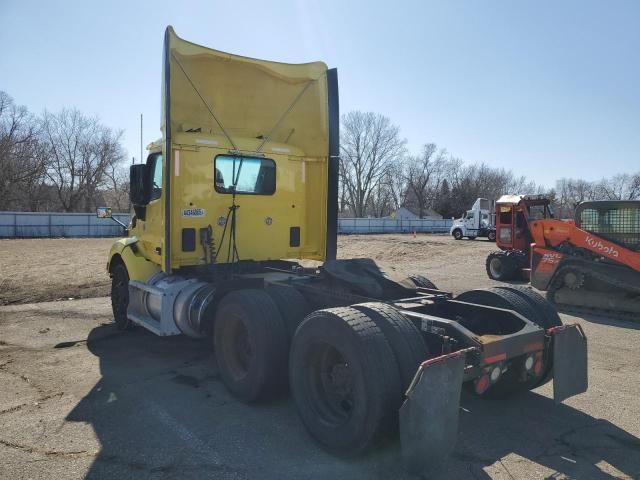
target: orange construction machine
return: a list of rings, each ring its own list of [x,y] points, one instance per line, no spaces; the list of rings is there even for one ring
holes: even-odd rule
[[[640,318],[640,201],[597,201],[583,202],[576,208],[575,220],[559,220],[554,218],[550,200],[542,196],[521,196],[509,195],[501,197],[496,204],[496,217],[497,245],[503,250],[489,254],[486,264],[489,277],[496,280],[530,279],[532,286],[540,290],[547,291],[547,297],[558,306],[575,310],[600,312],[628,318]]]

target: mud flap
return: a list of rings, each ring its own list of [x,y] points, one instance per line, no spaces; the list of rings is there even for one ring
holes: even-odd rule
[[[467,349],[425,361],[420,366],[406,393],[406,399],[400,410],[400,436],[403,461],[407,470],[417,474],[436,474],[447,456],[454,448],[458,433],[459,405]]]
[[[559,403],[572,396],[586,392],[588,384],[587,340],[581,327],[577,324],[556,327],[551,330],[553,337],[553,378],[554,402]]]

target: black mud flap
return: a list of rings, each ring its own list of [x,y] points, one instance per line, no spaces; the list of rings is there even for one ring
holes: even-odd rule
[[[572,396],[586,392],[588,384],[587,339],[579,324],[573,324],[551,329],[553,337],[553,378],[554,402],[559,403]]]
[[[459,404],[467,349],[431,359],[421,364],[406,394],[406,399],[400,410],[400,436],[403,461],[408,471],[417,474],[437,474],[444,461],[453,449],[457,438],[459,414]]]

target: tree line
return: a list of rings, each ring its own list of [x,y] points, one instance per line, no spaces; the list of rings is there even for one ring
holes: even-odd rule
[[[353,111],[342,117],[341,132],[339,207],[341,215],[347,217],[382,217],[392,215],[399,207],[405,207],[421,218],[433,210],[446,218],[458,216],[471,207],[476,198],[484,197],[494,201],[504,194],[543,194],[550,197],[561,218],[570,218],[577,204],[586,200],[640,200],[640,173],[619,175],[594,182],[564,178],[558,180],[554,188],[548,188],[506,169],[492,167],[484,163],[467,164],[434,143],[427,143],[417,155],[407,152],[406,141],[401,137],[399,128],[383,115]]]
[[[125,154],[121,142],[123,132],[106,127],[95,117],[88,116],[76,109],[64,109],[56,113],[46,111],[40,115],[34,115],[23,106],[18,105],[6,92],[0,91],[0,210],[82,212],[94,210],[97,205],[112,204],[115,210],[128,210],[128,172],[124,162]]]
[[[422,218],[434,210],[446,218],[459,215],[470,207],[478,196],[494,200],[507,193],[542,193],[550,196],[563,217],[570,216],[578,202],[596,199],[640,199],[640,173],[619,175],[596,182],[563,178],[556,182],[555,188],[548,189],[510,171],[485,164],[467,164],[434,143],[426,143],[417,155],[409,152],[397,126],[386,117],[377,113],[352,111],[341,118],[341,138],[339,200],[340,216],[379,217],[391,215],[403,206]],[[81,212],[94,210],[96,206],[108,205],[119,211],[128,211],[128,170],[125,151],[121,143],[123,132],[106,127],[95,117],[88,116],[75,109],[64,109],[56,113],[46,112],[36,116],[16,103],[7,93],[0,91],[0,210]]]

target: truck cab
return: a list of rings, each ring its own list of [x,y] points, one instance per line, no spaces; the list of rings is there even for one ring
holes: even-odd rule
[[[489,200],[484,198],[478,198],[474,203],[471,209],[466,211],[461,218],[454,220],[450,229],[450,234],[457,240],[464,238],[474,239],[478,237],[486,237],[491,241],[495,241],[495,234],[494,219]]]

